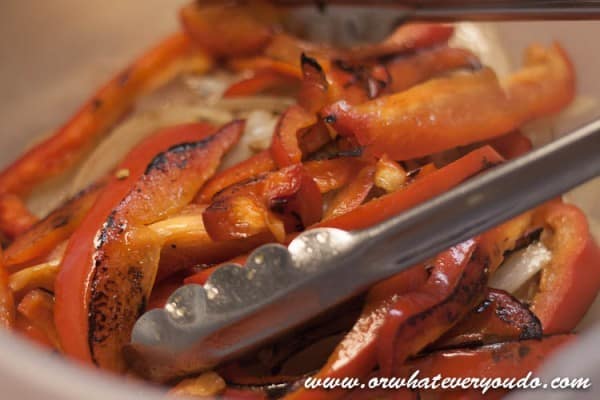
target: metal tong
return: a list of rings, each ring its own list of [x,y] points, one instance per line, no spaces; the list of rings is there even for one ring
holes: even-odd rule
[[[320,228],[306,231],[293,240],[287,248],[278,244],[263,245],[252,252],[244,268],[234,264],[224,265],[215,271],[204,286],[188,285],[179,288],[169,299],[164,308],[147,312],[137,321],[132,334],[132,342],[126,349],[126,355],[137,370],[156,380],[162,380],[207,369],[238,356],[293,328],[328,309],[360,293],[373,284],[410,267],[458,243],[497,225],[600,174],[600,118],[549,144],[510,162],[494,167],[444,194],[374,227],[352,232],[329,228]]]
[[[402,13],[404,19],[436,21],[493,20],[580,20],[600,18],[600,1],[596,0],[373,0],[369,1],[353,0],[270,0],[275,4],[288,7],[315,6],[324,11],[330,6],[353,6],[382,7],[395,10]]]

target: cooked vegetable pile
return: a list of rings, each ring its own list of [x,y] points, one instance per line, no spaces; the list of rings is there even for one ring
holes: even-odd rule
[[[469,50],[448,46],[454,27],[434,24],[402,24],[384,41],[347,48],[305,41],[284,30],[285,11],[260,2],[211,2],[190,4],[181,10],[182,31],[163,41],[106,84],[59,130],[33,147],[0,173],[0,230],[4,244],[0,272],[0,323],[67,357],[118,373],[129,373],[160,381],[160,377],[132,369],[123,351],[137,317],[149,309],[163,306],[172,292],[184,283],[203,283],[223,262],[242,262],[255,247],[268,242],[288,243],[301,231],[321,226],[351,230],[369,227],[455,187],[471,177],[531,150],[531,141],[518,130],[524,123],[562,111],[575,97],[575,74],[568,56],[559,44],[529,46],[522,68],[502,81]],[[305,389],[300,382],[308,376],[337,377],[408,376],[418,368],[421,376],[522,377],[563,344],[574,339],[573,331],[600,289],[600,252],[590,235],[585,215],[576,207],[556,199],[374,286],[362,295],[259,350],[207,372],[168,383],[174,395],[307,399],[419,397],[417,392]],[[182,77],[226,86],[212,103],[187,105],[184,118],[165,117],[152,128],[129,113],[153,92],[153,96]],[[39,219],[26,206],[40,188],[79,169],[77,181],[87,187]],[[498,398],[506,393],[491,391]]]

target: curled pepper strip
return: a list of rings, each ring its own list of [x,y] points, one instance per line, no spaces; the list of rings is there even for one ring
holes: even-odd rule
[[[433,344],[432,348],[437,349],[453,347],[464,347],[476,345],[483,345],[514,340],[540,339],[542,335],[542,327],[540,321],[531,310],[509,294],[500,290],[490,289],[484,301],[476,307],[459,323]]]
[[[589,233],[589,229],[584,213],[575,206],[556,201],[547,204],[536,210],[533,215],[533,226],[541,226],[545,229],[542,233],[541,240],[552,253],[551,262],[542,269],[538,291],[532,301],[532,310],[540,320],[545,334],[566,333],[573,330],[594,300],[600,288],[600,250]]]
[[[383,97],[358,105],[354,105],[341,101],[325,108],[321,114],[340,134],[352,137],[362,146],[367,146],[367,152],[377,155],[388,153],[393,159],[404,160],[419,157],[502,135],[514,130],[529,120],[558,111],[572,101],[574,94],[574,78],[570,61],[560,47],[556,45],[548,49],[534,47],[536,57],[530,57],[522,70],[516,73],[508,80],[506,91],[502,88],[492,70],[485,68],[467,75],[459,75],[447,78],[433,79],[403,92]]]
[[[31,228],[39,220],[35,216],[31,214],[21,199],[16,195],[9,193],[0,195],[0,232],[5,235],[10,239],[14,239]]]
[[[244,122],[234,121],[214,134],[214,127],[206,124],[192,124],[168,128],[148,138],[130,152],[118,169],[128,171],[129,177],[121,180],[117,175],[111,179],[69,242],[55,285],[56,295],[55,320],[65,354],[82,361],[94,363],[109,370],[122,371],[125,365],[121,353],[121,346],[128,341],[133,324],[144,308],[155,278],[161,246],[160,236],[145,225],[162,219],[179,211],[190,202],[198,189],[216,169],[224,152],[237,141],[243,130]]]
[[[299,80],[294,77],[290,78],[289,76],[280,74],[278,72],[267,70],[260,70],[255,72],[249,77],[245,78],[230,85],[223,94],[224,98],[255,95],[266,91],[283,88],[297,86]]]
[[[475,305],[483,299],[488,270],[485,261],[474,259],[473,257],[477,244],[477,240],[468,240],[437,256],[430,276],[426,284],[417,291],[398,298],[391,307],[381,328],[377,348],[377,356],[382,375],[387,376],[395,375],[405,360],[430,344],[455,325]]]
[[[79,225],[97,198],[103,183],[94,184],[59,207],[21,236],[17,237],[5,251],[4,257],[7,268],[14,272],[18,271],[30,262],[41,258],[49,253],[72,234]]]
[[[22,195],[29,193],[33,187],[51,177],[56,176],[75,164],[90,145],[99,138],[130,109],[139,96],[184,70],[193,69],[204,70],[211,66],[212,61],[194,48],[187,36],[180,33],[165,40],[140,58],[103,87],[62,127],[50,137],[36,145],[29,150],[0,174],[0,193],[11,193]]]
[[[298,106],[291,106],[282,114],[275,129],[271,146],[271,154],[276,163],[280,167],[284,167],[295,164],[300,163],[302,159],[302,152],[299,143],[299,137],[302,133],[302,131],[306,130],[317,123],[316,117]]]
[[[322,212],[322,203],[321,194],[317,185],[301,164],[295,164],[277,171],[260,176],[251,181],[235,185],[219,193],[203,213],[203,218],[206,229],[212,239],[217,241],[246,238],[270,231],[278,240],[284,241],[286,232],[295,232],[320,220]]]
[[[392,60],[384,64],[378,64],[371,70],[371,75],[386,83],[385,87],[383,92],[387,94],[401,92],[415,85],[423,82],[441,73],[461,68],[476,69],[481,68],[481,64],[477,57],[470,51],[465,49],[443,46],[430,49],[424,49],[411,56],[403,56]]]
[[[204,204],[210,203],[213,198],[216,194],[230,186],[257,176],[264,173],[275,170],[276,166],[270,151],[265,150],[225,170],[218,173],[205,184],[193,202]]]
[[[345,214],[353,210],[362,204],[366,199],[374,185],[374,177],[376,169],[375,164],[368,164],[362,168],[351,182],[338,193],[335,196],[329,205],[323,219],[331,218]]]

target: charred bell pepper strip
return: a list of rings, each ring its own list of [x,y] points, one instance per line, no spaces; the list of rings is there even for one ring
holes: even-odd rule
[[[144,309],[156,272],[161,244],[159,236],[145,225],[167,217],[179,211],[192,200],[195,193],[215,170],[224,152],[237,141],[243,130],[244,122],[234,121],[214,133],[214,127],[201,123],[177,126],[163,130],[145,140],[131,151],[117,169],[128,171],[129,177],[121,179],[115,175],[109,182],[94,205],[70,240],[55,284],[56,296],[55,321],[65,353],[72,358],[114,371],[122,371],[125,365],[121,355],[121,346],[129,340],[130,331],[135,320]],[[125,234],[128,238],[127,246],[123,240]]]
[[[179,33],[165,40],[140,58],[103,87],[62,127],[50,137],[33,147],[0,174],[0,193],[28,194],[33,187],[51,177],[56,176],[75,164],[89,146],[106,133],[110,127],[126,114],[140,96],[184,70],[207,70],[213,62],[196,49],[185,34]]]
[[[301,58],[301,62],[302,80],[297,98],[298,104],[308,112],[314,114],[321,110],[329,101],[328,89],[329,85],[324,71],[321,65],[313,58],[307,56],[306,54],[302,53]]]
[[[226,189],[213,198],[212,202],[202,215],[206,229],[212,239],[216,241],[247,238],[270,230],[279,241],[284,240],[286,232],[295,232],[320,220],[322,211],[322,203],[321,194],[317,185],[300,163],[258,177],[248,182],[244,182]]]
[[[354,179],[349,182],[349,184],[338,192],[328,206],[324,216],[324,220],[345,214],[352,211],[362,204],[367,198],[374,186],[374,177],[376,169],[376,165],[373,163],[365,166],[360,170]]]
[[[230,186],[257,176],[261,174],[275,170],[276,166],[275,162],[269,150],[265,150],[237,164],[218,173],[206,183],[193,202],[203,204],[210,203],[214,195]]]
[[[391,306],[379,334],[377,346],[377,359],[383,376],[395,376],[399,368],[407,358],[414,355],[441,336],[458,322],[477,304],[484,298],[488,272],[485,260],[478,260],[474,253],[477,246],[477,240],[468,240],[437,256],[427,283],[418,290],[398,298]]]
[[[542,335],[542,327],[540,321],[531,310],[509,294],[500,290],[490,289],[484,301],[476,307],[460,322],[432,345],[432,349],[467,347],[475,345],[484,345],[514,340],[540,339]]]
[[[245,78],[230,85],[223,94],[224,99],[225,98],[256,95],[267,91],[278,90],[278,94],[282,90],[298,86],[299,80],[294,77],[291,78],[274,71],[266,70],[260,70],[253,73],[252,76]]]
[[[327,107],[321,113],[338,133],[355,138],[361,146],[367,146],[367,153],[377,155],[388,153],[393,159],[404,160],[419,157],[506,134],[529,120],[556,112],[570,103],[574,96],[573,73],[570,62],[559,46],[548,49],[535,48],[537,57],[528,61],[523,69],[508,80],[506,91],[501,86],[492,70],[485,68],[470,74],[430,80],[405,91],[354,106],[343,100]]]
[[[533,226],[542,226],[544,230],[541,237],[541,241],[552,253],[551,261],[542,270],[538,291],[533,298],[531,309],[540,320],[545,334],[565,333],[573,330],[594,300],[600,289],[600,250],[591,236],[586,218],[582,211],[575,206],[556,201],[549,203],[534,211]]]
[[[4,256],[6,267],[12,272],[18,271],[31,262],[40,259],[49,253],[62,242],[68,239],[81,222],[99,195],[103,183],[94,184],[71,199],[55,210],[25,233],[14,240],[5,251]]]
[[[38,221],[38,218],[31,214],[24,203],[16,194],[7,193],[0,195],[0,232],[10,239],[14,239],[28,230]]]
[[[362,229],[384,221],[405,210],[446,191],[487,168],[502,162],[503,158],[489,146],[484,146],[447,165],[440,169],[419,177],[413,182],[402,189],[372,200],[358,207],[351,212],[319,223],[311,227],[328,226],[348,230]]]
[[[402,56],[383,64],[376,65],[371,71],[371,75],[377,79],[386,83],[384,93],[388,94],[403,91],[415,85],[423,82],[439,74],[450,71],[463,68],[476,70],[481,68],[481,64],[477,57],[470,51],[465,49],[444,46],[431,49],[424,49],[411,56]]]
[[[280,167],[284,167],[295,164],[300,163],[302,159],[302,153],[299,143],[299,135],[305,130],[316,124],[317,120],[315,116],[307,112],[298,106],[295,105],[288,108],[281,116],[274,132],[271,147],[271,154],[276,163]]]
[[[380,283],[370,289],[359,319],[333,352],[326,363],[314,377],[319,378],[342,378],[346,377],[363,378],[367,376],[376,365],[376,346],[379,331],[394,299],[421,287],[427,281],[427,273],[422,265],[410,269]],[[346,394],[344,391],[301,388],[285,397],[286,400],[331,400],[342,397]]]
[[[266,2],[260,1],[251,4],[227,3],[202,4],[195,2],[182,8],[180,14],[181,21],[186,32],[196,43],[213,55],[218,57],[245,56],[256,54],[266,47],[272,39],[274,31],[274,27],[277,23],[279,18],[278,11]]]
[[[400,368],[398,376],[411,376],[416,370],[420,370],[419,377],[427,377],[431,378],[439,374],[446,378],[463,378],[468,377],[509,379],[514,378],[518,379],[524,377],[531,371],[536,371],[553,352],[575,339],[575,335],[556,335],[538,339],[510,341],[473,348],[469,348],[437,351],[408,361]]]

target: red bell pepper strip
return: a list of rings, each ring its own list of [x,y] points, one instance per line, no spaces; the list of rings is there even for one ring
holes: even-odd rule
[[[408,361],[399,371],[399,376],[411,376],[415,371],[419,370],[419,378],[431,378],[439,374],[445,378],[465,378],[469,377],[482,378],[518,379],[526,376],[529,372],[537,370],[551,354],[574,339],[574,335],[556,335],[539,339],[512,341],[473,348],[469,348],[437,351]],[[486,392],[486,399],[496,391]],[[466,398],[480,398],[467,396]]]
[[[370,289],[363,309],[359,318],[353,327],[336,348],[330,356],[327,362],[314,377],[319,378],[342,378],[346,377],[363,378],[367,376],[376,365],[376,346],[379,332],[394,299],[421,287],[427,281],[427,274],[423,266],[417,266],[410,269],[380,283]],[[301,388],[285,397],[286,400],[331,400],[342,397],[345,393],[339,390],[329,390]]]
[[[411,56],[403,56],[392,60],[384,64],[378,64],[371,70],[371,75],[382,82],[386,83],[383,92],[387,94],[400,92],[434,77],[439,74],[457,69],[463,68],[476,69],[481,67],[481,64],[477,57],[470,51],[465,49],[444,46],[422,50]]]
[[[184,70],[192,68],[206,69],[213,62],[195,50],[187,35],[180,33],[168,38],[140,58],[129,67],[120,73],[103,87],[63,126],[51,136],[33,147],[7,168],[0,173],[0,193],[28,194],[33,187],[51,177],[56,176],[75,164],[89,146],[101,137],[128,112],[134,103],[141,95]]]
[[[329,102],[328,89],[329,85],[322,66],[313,58],[309,57],[302,53],[301,60],[302,79],[300,89],[297,98],[298,104],[310,113],[316,113]]]
[[[417,291],[400,297],[392,304],[380,331],[377,347],[378,363],[383,376],[395,376],[400,367],[408,357],[415,355],[426,346],[433,342],[463,318],[473,306],[479,303],[485,294],[485,287],[487,280],[487,267],[484,260],[478,260],[473,257],[477,244],[477,240],[468,240],[437,256],[434,262],[430,277],[425,285]]]
[[[5,251],[4,258],[7,268],[12,272],[16,272],[34,260],[38,260],[48,254],[62,242],[68,239],[73,232],[79,225],[99,195],[103,183],[94,184],[59,207],[25,233],[14,240]]]
[[[189,203],[199,188],[216,169],[224,152],[234,144],[243,131],[244,122],[234,121],[213,134],[215,130],[211,125],[201,123],[178,126],[163,130],[145,140],[131,151],[117,169],[129,172],[127,178],[112,177],[96,202],[70,240],[55,285],[56,297],[55,320],[65,354],[80,361],[89,362],[113,371],[122,371],[125,367],[121,352],[122,345],[127,342],[134,322],[144,308],[155,277],[161,244],[158,235],[145,226],[176,213]]]
[[[297,63],[297,60],[294,60],[294,63],[290,63],[263,56],[255,56],[257,57],[243,58],[235,58],[227,61],[227,67],[237,72],[252,71],[272,71],[291,78],[297,78],[299,81],[302,77],[302,72]]]
[[[433,344],[432,349],[464,347],[476,345],[483,345],[514,340],[538,339],[542,338],[542,327],[540,321],[531,310],[509,294],[500,290],[490,289],[484,301],[476,307],[458,324]]]
[[[360,145],[365,146],[367,154],[381,155],[387,153],[394,160],[405,160],[420,157],[508,133],[529,120],[556,112],[570,103],[574,95],[574,77],[570,62],[560,47],[556,46],[549,49],[534,48],[535,58],[530,58],[523,69],[508,80],[506,92],[500,85],[492,70],[485,68],[468,75],[459,75],[447,78],[433,79],[403,92],[383,97],[355,106],[343,100],[325,108],[321,114],[340,134],[354,138]]]
[[[229,3],[218,2],[213,4],[192,3],[182,8],[180,12],[181,21],[186,32],[201,47],[217,57],[243,56],[256,54],[269,44],[273,36],[273,27],[278,21],[278,11],[267,2],[259,1],[251,4]]]
[[[28,230],[38,221],[38,218],[31,214],[21,199],[16,195],[10,193],[0,194],[0,232],[10,239],[14,239]]]
[[[302,159],[302,153],[299,143],[299,137],[302,133],[302,131],[316,124],[317,120],[315,116],[307,112],[298,106],[291,106],[282,114],[275,129],[271,146],[271,154],[276,163],[280,167],[284,167],[295,164],[300,163]]]
[[[367,198],[374,185],[374,177],[376,168],[375,164],[368,164],[361,169],[353,180],[336,195],[328,206],[327,210],[324,216],[324,220],[348,213],[360,206]]]
[[[244,78],[230,85],[223,94],[224,99],[225,98],[255,95],[266,91],[275,90],[281,91],[282,89],[298,87],[299,80],[295,77],[290,77],[286,75],[279,74],[278,72],[267,70],[260,70],[253,73],[250,77]]]
[[[261,176],[252,181],[235,185],[219,193],[202,215],[206,229],[212,239],[216,241],[247,238],[270,230],[278,240],[284,240],[286,232],[292,232],[297,231],[320,220],[322,211],[322,201],[319,189],[314,181],[307,173],[301,164],[296,164]]]
[[[216,194],[230,186],[255,177],[264,173],[275,170],[276,166],[270,151],[265,150],[237,164],[218,173],[208,181],[193,201],[200,204],[208,204]]]
[[[552,253],[551,261],[542,270],[538,291],[533,298],[531,308],[540,320],[545,334],[564,333],[571,332],[583,316],[595,298],[600,289],[600,250],[591,237],[585,215],[575,206],[555,201],[547,204],[534,211],[533,226],[541,226],[545,229],[542,233],[541,240]]]
[[[314,227],[324,226],[350,230],[366,228],[384,221],[405,210],[446,191],[472,176],[491,166],[502,162],[503,158],[489,146],[484,146],[447,165],[440,169],[427,174],[421,177],[418,175],[414,182],[397,191],[372,200],[358,207],[351,212],[314,225]]]

